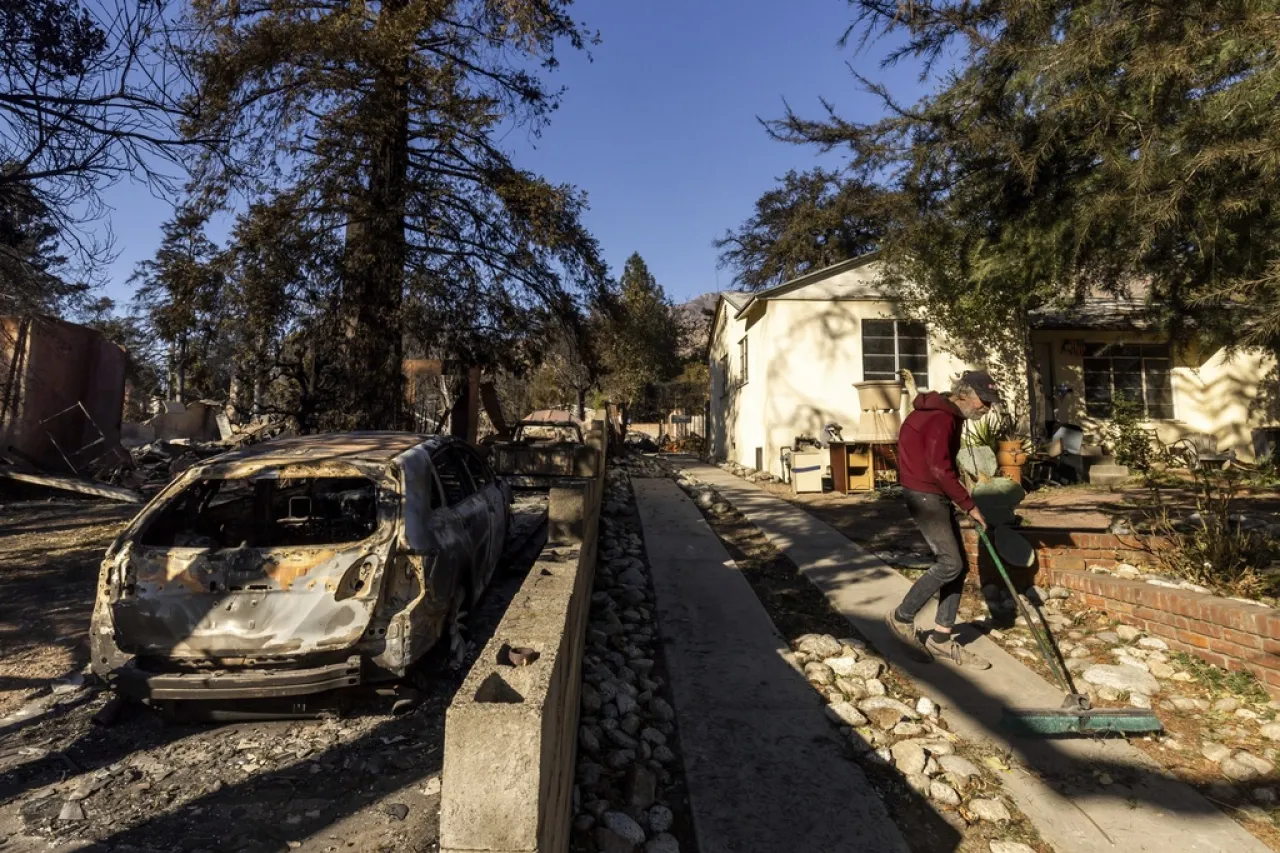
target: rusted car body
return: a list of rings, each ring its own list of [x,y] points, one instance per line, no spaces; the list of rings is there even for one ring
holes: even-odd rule
[[[514,431],[512,440],[494,443],[490,457],[498,473],[515,488],[544,489],[566,481],[585,479],[595,476],[599,458],[593,449],[584,444],[582,426],[565,412],[539,412],[519,422]]]
[[[459,615],[478,599],[492,577],[503,550],[510,519],[511,491],[467,444],[452,438],[398,433],[351,433],[275,440],[215,457],[189,470],[158,494],[118,537],[103,559],[91,628],[93,669],[123,695],[143,700],[226,699],[302,696],[367,682],[399,678],[443,640],[458,643]]]

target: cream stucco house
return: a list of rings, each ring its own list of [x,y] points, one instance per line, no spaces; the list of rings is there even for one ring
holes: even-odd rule
[[[713,456],[781,476],[781,453],[801,435],[821,437],[826,423],[840,423],[847,438],[856,432],[861,410],[855,382],[895,378],[902,367],[911,370],[921,388],[944,390],[968,366],[940,334],[914,319],[879,281],[878,265],[872,255],[837,264],[754,294],[724,293],[716,305],[708,351],[711,375],[709,438]],[[1273,362],[1264,354],[1172,348],[1165,337],[1142,327],[1132,306],[1103,302],[1089,310],[1034,319],[1031,337],[1038,381],[1033,391],[1044,419],[1078,424],[1096,436],[1109,414],[1110,401],[1122,393],[1140,398],[1153,428],[1166,442],[1197,432],[1216,436],[1221,450],[1233,450],[1244,459],[1253,458],[1256,430],[1276,423],[1261,407],[1262,387]],[[1053,393],[1061,384],[1072,390],[1063,397]]]

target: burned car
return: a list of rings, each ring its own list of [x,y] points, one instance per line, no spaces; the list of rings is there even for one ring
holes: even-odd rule
[[[534,413],[516,424],[511,440],[493,443],[490,457],[496,470],[516,488],[541,489],[569,481],[595,477],[598,455],[585,444],[581,425],[566,412],[543,411]]]
[[[510,520],[511,491],[469,445],[454,438],[396,433],[351,433],[275,440],[212,458],[190,469],[158,494],[124,530],[103,559],[91,627],[92,668],[122,696],[143,700],[217,700],[304,696],[362,683],[401,678],[430,652],[445,659],[463,649],[461,618],[487,587],[502,554]]]

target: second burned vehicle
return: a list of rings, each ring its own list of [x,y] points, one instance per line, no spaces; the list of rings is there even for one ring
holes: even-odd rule
[[[595,476],[599,457],[595,450],[584,443],[582,426],[568,412],[544,410],[530,414],[516,425],[511,440],[496,442],[492,445],[491,458],[494,468],[516,488],[543,489],[568,481],[585,479]]]
[[[151,501],[111,546],[102,564],[91,628],[92,668],[122,695],[142,700],[227,699],[302,696],[363,683],[402,677],[431,651],[445,660],[463,653],[462,617],[487,587],[502,555],[510,520],[511,491],[469,445],[453,438],[395,433],[352,433],[277,440],[219,456],[185,472]]]

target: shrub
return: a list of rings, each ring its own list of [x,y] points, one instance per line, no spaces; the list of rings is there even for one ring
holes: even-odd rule
[[[1262,572],[1280,556],[1278,543],[1262,531],[1247,528],[1233,511],[1239,485],[1238,476],[1230,472],[1199,472],[1194,472],[1197,514],[1189,521],[1176,521],[1163,506],[1154,521],[1153,532],[1170,540],[1168,545],[1153,549],[1152,555],[1160,567],[1169,574],[1237,596],[1252,597],[1272,593],[1276,581]]]
[[[1104,430],[1107,442],[1111,447],[1118,464],[1126,466],[1135,472],[1144,473],[1149,472],[1155,459],[1155,454],[1150,435],[1143,426],[1143,410],[1135,401],[1122,397],[1113,403],[1111,418]]]

